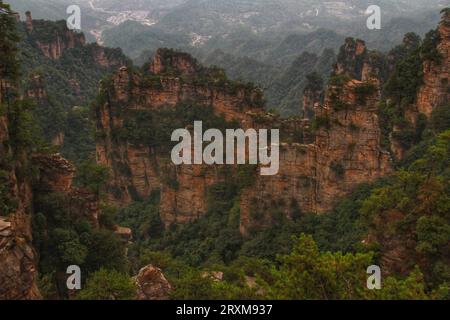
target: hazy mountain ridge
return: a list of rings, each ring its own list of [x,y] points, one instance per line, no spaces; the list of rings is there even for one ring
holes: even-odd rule
[[[136,0],[127,2],[112,0],[83,0],[79,2],[82,9],[82,27],[90,40],[95,40],[110,47],[119,47],[137,63],[142,64],[159,48],[163,47],[179,49],[191,53],[205,63],[218,65],[227,71],[231,78],[254,82],[264,88],[268,89],[269,108],[281,110],[281,112],[291,114],[297,111],[294,101],[301,93],[287,94],[291,97],[278,98],[272,95],[280,91],[272,88],[276,84],[274,79],[280,78],[303,52],[320,55],[327,48],[336,50],[347,36],[364,39],[371,48],[387,51],[402,41],[404,34],[412,31],[422,36],[439,22],[439,8],[450,3],[450,0],[413,1],[399,0],[395,1],[381,0],[376,1],[360,0],[331,1],[293,0],[174,0],[170,1],[152,0]],[[66,16],[65,7],[71,3],[66,0],[40,0],[34,1],[12,0],[12,5],[22,12],[30,8],[36,18],[47,15],[51,18]],[[367,30],[365,10],[371,4],[378,4],[382,10],[382,30]]]
[[[372,1],[362,0],[358,1],[352,0],[337,1],[287,0],[176,0],[167,1],[155,0],[136,0],[127,2],[112,0],[81,0],[77,3],[82,8],[83,29],[86,33],[94,35],[100,41],[102,32],[127,21],[135,21],[143,25],[152,26],[167,33],[181,33],[191,38],[193,45],[203,44],[214,36],[226,36],[241,28],[248,29],[251,33],[264,34],[265,39],[271,36],[279,37],[278,33],[308,32],[321,28],[339,30],[347,35],[359,24],[361,29],[365,28],[365,17],[364,12],[369,5],[376,4],[382,8],[383,18],[386,22],[393,18],[402,16],[413,17],[416,13],[419,17],[422,12],[443,7],[448,4],[448,0],[415,1],[398,0],[394,1],[384,0]],[[37,0],[32,2],[24,0],[11,0],[12,7],[22,13],[28,10],[33,11],[36,17],[57,20],[62,19],[67,16],[65,9],[73,3],[67,0]]]

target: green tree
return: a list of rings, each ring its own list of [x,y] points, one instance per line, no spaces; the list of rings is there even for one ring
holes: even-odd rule
[[[40,292],[44,299],[49,300],[58,298],[58,294],[57,289],[55,283],[54,274],[44,274],[38,277],[38,287]]]
[[[130,300],[134,298],[136,293],[135,291],[135,287],[131,278],[127,275],[116,271],[112,271],[105,269],[100,269],[100,270],[90,275],[84,287],[76,297],[79,300]]]
[[[403,270],[412,270],[417,263],[424,274],[428,290],[448,285],[450,281],[450,269],[448,263],[450,256],[448,244],[450,240],[450,190],[449,186],[450,170],[450,129],[439,135],[428,147],[424,154],[406,168],[399,170],[389,182],[383,187],[374,189],[371,194],[363,203],[361,209],[363,220],[369,229],[369,233],[379,247],[382,255],[387,254],[385,248],[395,242],[399,250],[403,251],[405,257],[401,262]]]
[[[279,258],[280,268],[273,267],[272,273],[273,283],[264,283],[264,289],[267,293],[267,297],[271,299],[292,299],[296,300],[313,299],[359,299],[365,296],[364,292],[366,290],[366,268],[372,264],[372,254],[343,254],[339,252],[335,253],[321,253],[318,248],[312,237],[302,234],[300,237],[294,240],[294,247],[291,253]]]
[[[207,277],[202,277],[199,271],[191,270],[185,274],[181,279],[177,279],[175,283],[175,289],[171,297],[177,300],[209,300],[213,299],[213,283],[211,279]]]
[[[415,268],[407,278],[403,279],[397,279],[393,277],[389,277],[382,281],[382,290],[374,290],[370,292],[369,296],[371,299],[386,300],[426,300],[430,298],[426,292],[426,288],[423,274],[421,272],[419,268]]]
[[[110,172],[108,168],[104,166],[95,163],[91,161],[85,161],[79,166],[77,171],[76,182],[81,186],[96,194],[97,196],[101,196],[105,189],[110,178]]]
[[[0,8],[5,10],[11,14],[0,14],[0,57],[1,55],[0,64],[0,79],[7,79],[11,81],[16,81],[18,77],[19,69],[19,62],[17,58],[17,42],[19,41],[19,37],[16,31],[15,23],[16,25],[15,19],[11,12],[10,6],[0,1]]]
[[[116,270],[122,272],[128,271],[128,262],[125,253],[126,252],[125,245],[114,233],[108,230],[100,230],[92,233],[88,239],[86,245],[88,249],[85,266],[89,271],[93,271],[103,267],[112,270]]]
[[[450,128],[450,103],[437,107],[433,110],[430,120],[429,128],[432,132],[432,133],[436,135]]]
[[[54,254],[57,256],[60,263],[63,266],[71,265],[72,264],[79,265],[83,264],[87,255],[87,247],[80,243],[78,235],[75,231],[66,229],[57,228],[52,231],[51,239],[52,247],[55,249]]]

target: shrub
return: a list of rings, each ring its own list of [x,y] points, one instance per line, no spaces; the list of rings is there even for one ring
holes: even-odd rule
[[[110,172],[108,168],[104,166],[95,163],[91,161],[84,161],[78,168],[76,178],[76,183],[82,187],[85,188],[94,193],[98,196],[105,192],[106,186],[110,178]]]
[[[345,84],[351,80],[351,78],[349,75],[345,74],[340,74],[342,75],[334,75],[330,77],[329,81],[329,85],[334,86],[341,86]]]
[[[429,128],[434,134],[438,134],[450,128],[450,103],[442,106],[440,106],[434,109],[431,115],[430,121],[429,124]]]
[[[442,55],[439,52],[437,48],[440,41],[440,34],[438,30],[430,30],[426,35],[422,44],[420,52],[422,59],[432,61],[436,63],[440,63],[442,59]]]
[[[132,280],[128,275],[114,271],[110,271],[106,269],[100,269],[100,270],[90,275],[84,287],[76,297],[79,300],[130,300],[134,298],[136,294],[134,284]]]
[[[362,105],[365,104],[366,100],[369,96],[371,96],[376,93],[377,89],[377,87],[375,84],[368,82],[362,84],[355,87],[355,93],[357,96],[357,103]]]
[[[18,205],[17,201],[13,199],[11,192],[11,183],[8,172],[0,170],[0,216],[7,216],[12,213],[16,211]]]

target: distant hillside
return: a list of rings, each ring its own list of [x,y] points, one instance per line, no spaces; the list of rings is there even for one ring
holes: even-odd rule
[[[21,39],[19,46],[22,61],[23,87],[26,95],[33,99],[37,104],[35,114],[47,140],[61,146],[61,150],[70,160],[77,161],[88,158],[93,152],[92,144],[93,135],[90,127],[88,106],[97,93],[99,81],[114,69],[130,62],[119,49],[104,48],[95,44],[86,44],[84,35],[80,33],[75,33],[67,29],[65,21],[56,22],[41,20],[32,20],[32,29],[24,23],[19,23],[17,27]]]

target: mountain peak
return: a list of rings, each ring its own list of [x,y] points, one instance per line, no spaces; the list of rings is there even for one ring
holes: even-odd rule
[[[196,73],[200,67],[196,59],[187,53],[171,49],[163,48],[157,49],[157,51],[150,65],[150,72],[157,74],[174,73],[178,75],[190,75]]]

